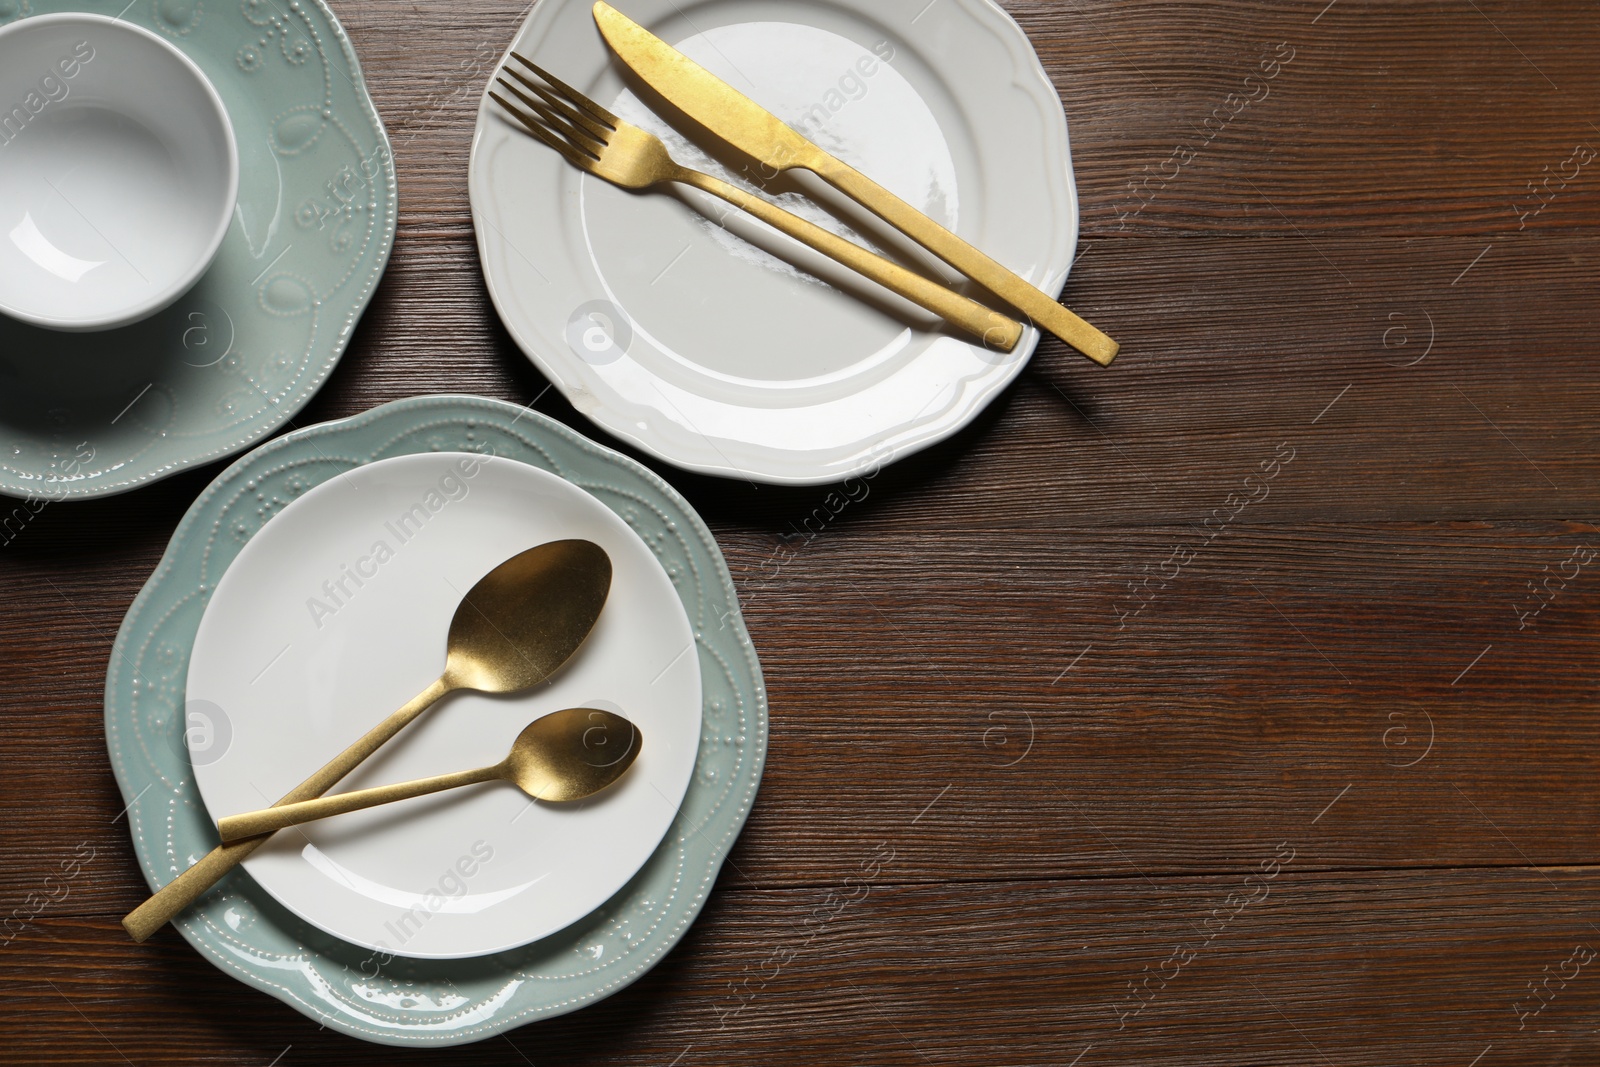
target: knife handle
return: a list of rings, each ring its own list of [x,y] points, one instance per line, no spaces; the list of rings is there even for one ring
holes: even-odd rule
[[[1037,325],[1103,367],[1110,364],[1119,350],[1118,343],[1055,300],[862,173],[819,149],[791,165],[810,170],[906,234],[938,257],[1027,316]]]
[[[1020,323],[840,237],[827,230],[708,174],[683,168],[672,179],[725,200],[776,229],[979,338],[988,347],[1007,353],[1014,349],[1024,329]]]

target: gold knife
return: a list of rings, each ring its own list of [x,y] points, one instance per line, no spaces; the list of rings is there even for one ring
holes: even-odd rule
[[[828,153],[764,109],[603,1],[597,1],[592,12],[608,44],[642,79],[696,121],[745,154],[777,172],[798,168],[813,172],[1030,318],[1035,324],[1102,366],[1110,364],[1118,352],[1119,344],[1049,296],[858,171]]]

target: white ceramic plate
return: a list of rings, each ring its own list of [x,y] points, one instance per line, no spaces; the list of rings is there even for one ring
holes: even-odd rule
[[[249,542],[216,586],[196,636],[187,682],[186,737],[198,787],[213,818],[268,805],[433,680],[443,668],[447,627],[463,593],[498,563],[529,547],[560,538],[587,537],[608,551],[615,571],[610,596],[594,631],[569,664],[542,687],[511,698],[456,693],[427,713],[336,788],[359,788],[497,763],[527,722],[563,707],[596,706],[624,713],[639,726],[644,744],[637,762],[615,788],[578,805],[536,805],[507,783],[492,783],[342,816],[282,832],[245,862],[246,869],[278,901],[305,920],[348,942],[395,955],[441,959],[485,955],[522,945],[566,927],[603,904],[648,860],[676,813],[694,767],[701,721],[701,682],[691,627],[672,583],[648,547],[615,513],[569,482],[516,461],[444,452],[404,456],[358,468],[311,489],[270,520]]]
[[[1008,357],[968,343],[927,315],[721,204],[689,191],[632,194],[580,173],[512,125],[485,96],[473,145],[469,183],[481,258],[494,303],[520,347],[581,412],[618,437],[687,469],[783,484],[817,484],[843,479],[947,437],[971,420],[1020,370],[1039,339],[1032,326]],[[1050,293],[1059,293],[1071,264],[1078,222],[1063,108],[1021,28],[990,0],[628,0],[624,12],[810,137]],[[595,26],[587,0],[542,0],[511,46],[630,121],[662,136],[678,161],[754,188],[659,119],[633,93]],[[777,198],[788,209],[883,250],[893,238],[807,175],[792,175]],[[801,188],[834,205],[837,216],[800,193]]]

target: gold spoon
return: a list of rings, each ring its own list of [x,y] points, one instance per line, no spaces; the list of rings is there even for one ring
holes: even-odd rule
[[[293,803],[319,797],[438,700],[455,689],[507,694],[534,686],[555,672],[578,649],[598,618],[609,591],[613,567],[603,549],[587,540],[562,540],[531,548],[495,567],[466,593],[456,611],[449,628],[447,662],[443,674],[419,695],[361,737],[278,803]],[[184,871],[122,920],[133,939],[142,942],[191,904],[268,839],[263,837],[221,845]]]
[[[519,734],[505,760],[485,767],[276,806],[223,818],[218,825],[223,842],[232,842],[330,816],[464,786],[498,780],[511,781],[532,799],[550,802],[574,802],[604,790],[620,778],[634,762],[643,744],[638,730],[628,719],[600,709],[572,708],[546,715],[534,721]]]

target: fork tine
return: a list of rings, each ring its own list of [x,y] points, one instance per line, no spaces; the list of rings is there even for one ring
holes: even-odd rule
[[[582,169],[588,169],[592,161],[590,157],[582,155],[565,140],[547,130],[542,124],[520,111],[491,89],[488,95],[526,128],[528,132],[562,155],[569,163]]]
[[[531,97],[500,76],[495,80],[508,91],[517,97],[528,109],[533,111],[543,126],[550,132],[562,137],[575,148],[598,158],[599,153],[605,146],[605,142],[584,130],[573,126],[540,101]]]
[[[524,127],[529,135],[533,136],[558,152],[572,164],[581,167],[588,161],[586,157],[580,157],[579,153],[564,139],[552,133],[538,121],[523,112],[492,90],[489,90],[489,96],[497,102],[507,113]]]
[[[574,123],[559,111],[553,109],[540,99],[536,99],[509,82],[503,76],[496,78],[498,82],[541,117],[545,124],[568,138],[580,147],[597,154],[608,143],[610,131],[602,130],[598,133]]]
[[[615,127],[619,120],[618,118],[572,87],[549,73],[519,53],[513,51],[511,55],[560,92],[574,103],[582,107],[599,120]]]
[[[615,127],[601,125],[587,115],[575,109],[568,103],[544,86],[540,85],[518,71],[504,66],[501,73],[509,75],[528,88],[535,92],[569,122],[575,124],[588,133],[592,139],[603,145],[609,142],[611,136],[615,131]]]

